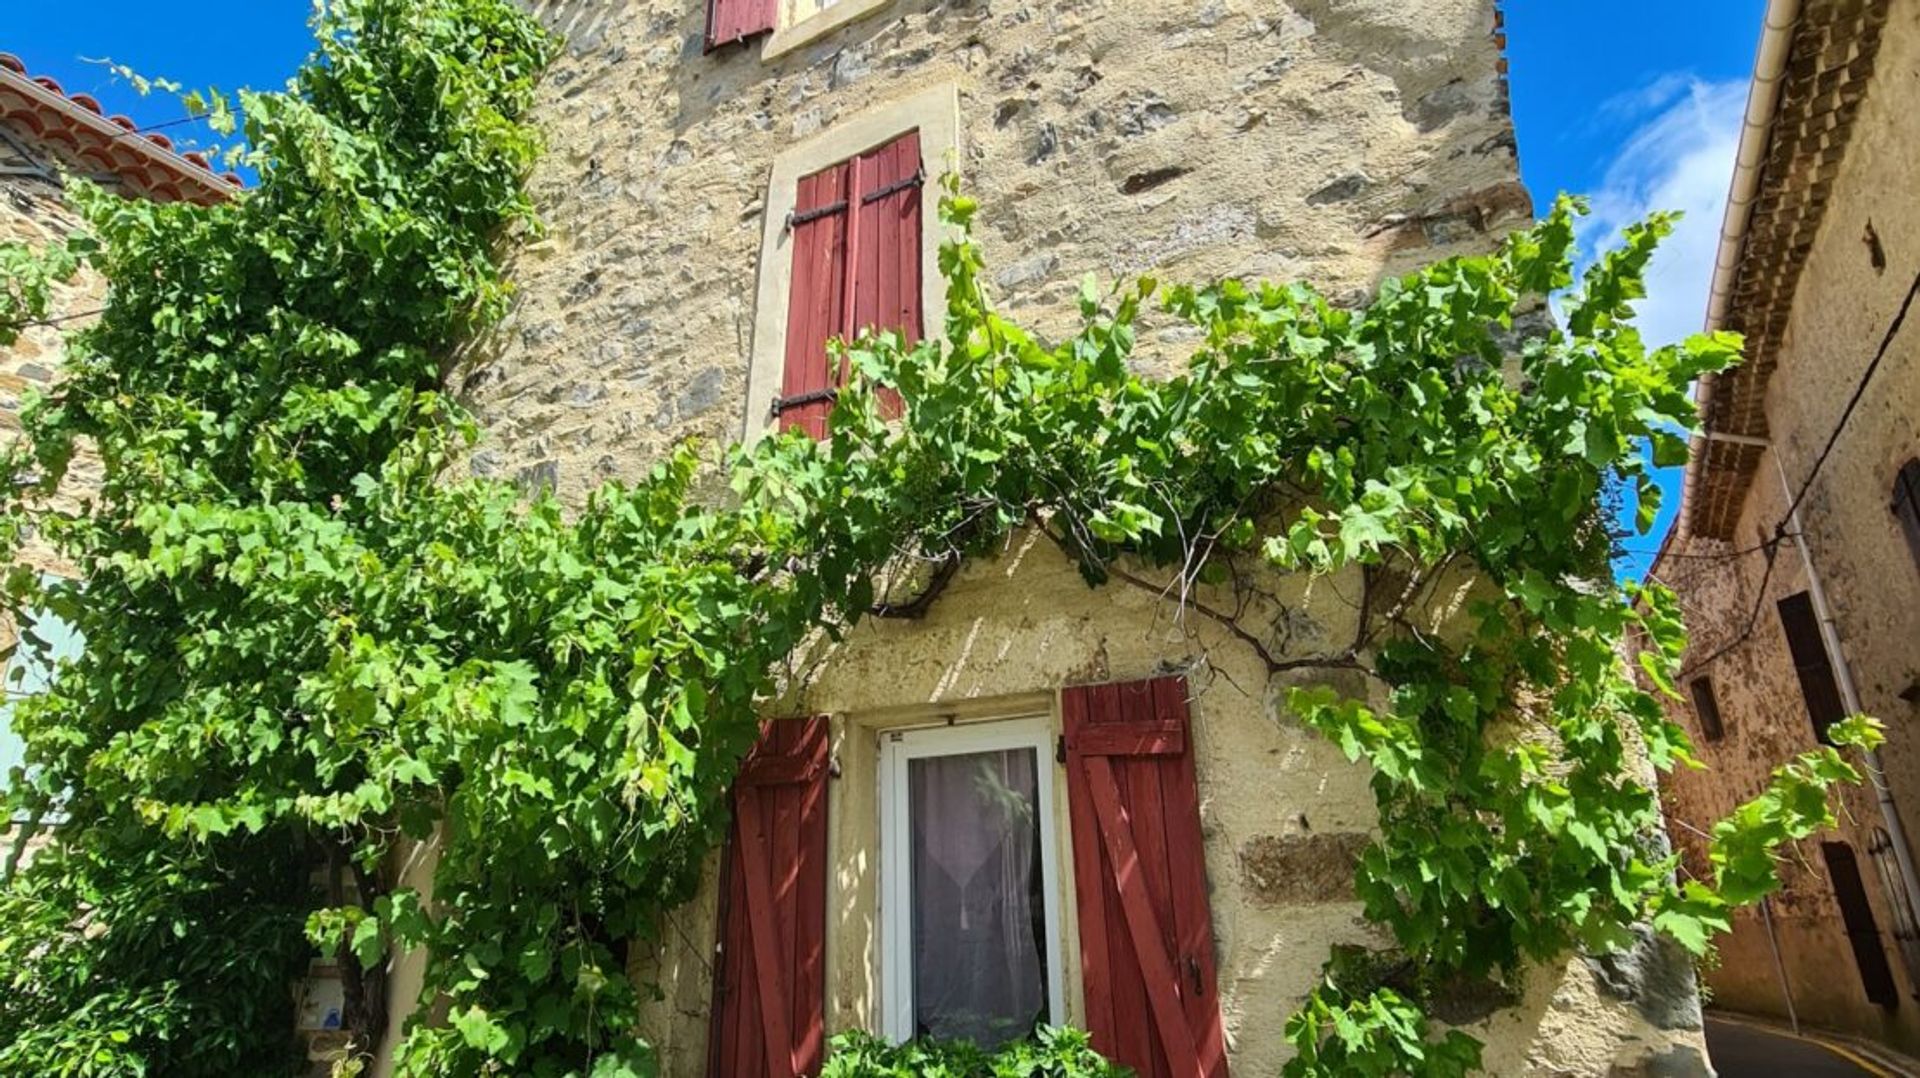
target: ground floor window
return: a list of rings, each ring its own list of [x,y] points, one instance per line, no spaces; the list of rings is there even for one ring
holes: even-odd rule
[[[1046,718],[890,732],[884,739],[881,771],[882,845],[883,988],[887,1035],[897,1040],[925,1037],[968,1040],[983,1046],[997,1045],[1064,1017],[1058,934],[1052,735]]]
[[[1912,899],[1899,872],[1891,835],[1883,828],[1873,828],[1867,852],[1879,871],[1883,891],[1893,920],[1892,932],[1907,972],[1910,985],[1920,992],[1920,927],[1917,923]]]
[[[1822,842],[1821,846],[1829,877],[1867,999],[1871,1002],[1890,1009],[1898,1006],[1898,994],[1853,849],[1846,842]]]

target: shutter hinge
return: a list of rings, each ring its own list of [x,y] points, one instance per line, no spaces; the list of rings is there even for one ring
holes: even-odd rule
[[[1067,741],[1064,735],[1059,735],[1056,740],[1056,762],[1060,764],[1066,764],[1068,757]]]
[[[785,228],[789,232],[798,225],[847,211],[848,201],[843,199],[813,209],[789,212],[786,218]]]
[[[788,397],[776,397],[771,404],[771,414],[776,418],[787,410],[823,401],[836,401],[838,389],[829,387],[814,390]]]
[[[886,185],[862,196],[862,205],[869,204],[885,198],[900,191],[923,186],[925,178],[923,170],[917,169],[913,175]]]
[[[849,200],[842,199],[809,210],[789,212],[785,220],[785,229],[789,232],[798,225],[845,212],[849,207]],[[876,189],[861,196],[860,201],[862,205],[872,204],[901,191],[925,186],[924,169],[917,169],[914,174]]]

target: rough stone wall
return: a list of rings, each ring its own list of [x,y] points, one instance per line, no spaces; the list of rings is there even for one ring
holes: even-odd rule
[[[750,429],[745,403],[769,171],[776,154],[837,124],[942,85],[958,87],[963,181],[982,206],[977,228],[997,296],[1010,314],[1046,333],[1071,327],[1079,279],[1150,271],[1165,281],[1237,276],[1310,280],[1344,302],[1361,301],[1383,278],[1450,254],[1482,252],[1532,213],[1517,173],[1493,0],[1250,2],[902,0],[807,46],[763,62],[757,46],[702,53],[702,5],[678,0],[532,3],[568,40],[536,114],[550,147],[531,184],[546,230],[515,249],[516,311],[492,337],[474,343],[458,385],[488,431],[472,470],[554,488],[571,504],[605,479],[637,477],[674,441],[693,434],[724,445]],[[1091,593],[1049,547],[969,567],[924,622],[866,627],[826,662],[798,707],[834,713],[842,758],[856,756],[873,709],[995,699],[1049,699],[1063,683],[1140,677],[1195,664],[1197,758],[1223,1004],[1236,1073],[1275,1073],[1288,1055],[1281,1024],[1314,982],[1331,941],[1377,942],[1348,892],[1349,859],[1375,824],[1366,774],[1248,687],[1265,679],[1229,641],[1172,629],[1151,598],[1118,586]],[[1490,1074],[1704,1074],[1691,972],[1652,944],[1617,960],[1536,971],[1517,1000],[1464,1001],[1448,1016],[1488,1040]],[[872,775],[837,780],[827,1006],[830,1032],[871,1025],[876,1015],[870,831],[848,790]],[[715,905],[712,881],[700,898],[665,917],[658,951],[637,957],[634,974],[663,993],[642,1019],[671,1076],[703,1074]],[[1178,328],[1148,323],[1137,362],[1150,371],[1179,361],[1189,341]],[[1341,608],[1330,583],[1311,598],[1313,631],[1337,639]],[[1077,957],[1068,952],[1069,1016],[1077,1017]]]
[[[1816,742],[1773,604],[1808,585],[1799,554],[1790,540],[1778,545],[1769,574],[1765,552],[1738,553],[1768,542],[1787,508],[1774,454],[1797,489],[1813,466],[1920,268],[1920,213],[1910,196],[1912,177],[1920,167],[1920,141],[1912,137],[1912,115],[1920,105],[1920,13],[1905,5],[1885,29],[1875,73],[1795,294],[1766,399],[1766,425],[1775,444],[1755,475],[1730,542],[1678,539],[1655,573],[1681,593],[1694,639],[1687,662],[1699,663],[1731,643],[1734,649],[1709,664],[1726,732],[1724,741],[1699,745],[1710,771],[1676,776],[1666,789],[1673,836],[1697,856],[1704,845],[1688,828],[1705,828],[1762,787],[1771,767]],[[1808,542],[1866,710],[1888,724],[1885,766],[1909,830],[1920,824],[1920,753],[1913,722],[1920,714],[1920,571],[1889,508],[1895,474],[1903,461],[1920,453],[1920,330],[1910,317],[1800,506]],[[1893,937],[1894,916],[1869,849],[1882,817],[1869,795],[1854,793],[1840,834],[1857,853],[1885,950],[1905,1001],[1892,1013],[1866,1002],[1817,844],[1808,843],[1771,911],[1800,1019],[1920,1049],[1920,1016],[1911,1002],[1917,986]],[[1784,1017],[1784,997],[1764,925],[1754,913],[1743,917],[1708,979],[1717,1005]],[[1674,714],[1702,741],[1690,704],[1675,703]]]
[[[479,343],[463,388],[492,436],[471,466],[580,495],[608,477],[636,475],[672,441],[692,433],[723,442],[740,437],[768,165],[777,151],[851,116],[932,86],[958,84],[962,111],[963,179],[982,204],[978,231],[999,295],[1011,313],[1044,330],[1069,326],[1080,277],[1152,270],[1166,281],[1233,275],[1312,280],[1337,297],[1360,298],[1382,277],[1443,255],[1487,249],[1494,234],[1527,221],[1531,205],[1518,180],[1491,0],[1161,4],[1138,0],[1031,3],[901,0],[819,42],[764,63],[755,45],[702,54],[702,4],[680,0],[548,2],[534,5],[571,43],[553,70],[537,118],[552,148],[532,181],[547,235],[519,249],[512,271],[522,291],[516,312],[493,339]],[[1145,333],[1142,363],[1164,362],[1180,341]]]
[[[71,282],[56,286],[46,325],[26,327],[12,344],[0,349],[0,441],[10,441],[20,434],[19,412],[29,392],[50,390],[62,364],[62,335],[84,324],[104,302],[107,283],[91,269],[83,269]],[[25,139],[0,139],[0,242],[19,242],[38,249],[63,238],[80,226],[77,218],[64,203],[55,160],[38,152]],[[98,460],[84,453],[77,456],[58,505],[74,508],[85,492],[98,486]],[[27,559],[43,571],[68,573],[72,568],[58,563],[47,550],[28,548]]]

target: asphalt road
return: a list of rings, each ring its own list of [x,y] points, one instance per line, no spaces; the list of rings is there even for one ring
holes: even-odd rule
[[[1727,1022],[1708,1016],[1705,1021],[1706,1037],[1712,1064],[1720,1078],[1885,1078],[1888,1072],[1859,1066],[1842,1055],[1814,1043],[1740,1023]]]

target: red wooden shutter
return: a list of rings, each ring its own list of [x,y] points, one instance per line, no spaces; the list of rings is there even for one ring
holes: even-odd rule
[[[799,426],[816,438],[824,437],[834,389],[844,385],[848,371],[831,367],[826,344],[832,339],[850,340],[868,328],[899,330],[913,344],[922,334],[921,289],[922,178],[918,132],[911,132],[886,145],[800,180],[791,224],[792,276],[783,382],[775,407],[781,431]],[[890,393],[883,398],[895,413],[899,410],[898,396]]]
[[[1227,1068],[1220,1012],[1184,679],[1169,677],[1134,683],[1073,687],[1063,692],[1070,808],[1087,1019],[1095,1048],[1146,1078],[1226,1078]]]
[[[724,45],[744,40],[757,34],[770,31],[774,28],[776,0],[708,0],[706,46],[709,51]]]
[[[799,426],[815,438],[823,438],[832,402],[831,392],[841,381],[829,365],[827,341],[845,335],[848,193],[851,163],[843,163],[800,180],[792,227],[792,279],[781,400],[775,404],[781,432]]]
[[[922,331],[921,293],[922,181],[919,135],[913,131],[853,162],[859,199],[852,235],[849,337],[869,329],[899,331],[909,345],[919,341]],[[898,416],[902,407],[897,394],[886,390],[881,398],[889,416]]]
[[[710,1078],[796,1078],[819,1074],[824,1048],[824,945],[826,914],[826,790],[829,750],[826,718],[775,721],[764,725],[761,741],[745,761],[733,791],[733,823],[724,864],[715,993],[709,1037]]]

